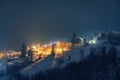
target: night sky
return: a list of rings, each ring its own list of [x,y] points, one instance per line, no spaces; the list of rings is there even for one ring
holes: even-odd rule
[[[0,0],[0,50],[5,50],[12,49],[19,50],[22,43],[25,42],[29,45],[30,44],[39,42],[44,43],[53,40],[60,40],[68,38],[69,39],[73,31],[75,29],[79,36],[82,36],[86,35],[99,31],[104,31],[115,30],[120,31],[120,1],[118,0],[54,0],[56,1],[48,0]]]

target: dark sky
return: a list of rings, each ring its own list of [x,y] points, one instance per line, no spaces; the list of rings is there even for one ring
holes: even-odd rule
[[[117,30],[120,31],[120,1],[118,0],[54,0],[56,1],[48,0],[0,0],[0,50],[7,49],[14,49],[19,50],[21,45],[23,42],[27,42],[29,44],[39,42],[45,43],[51,40],[55,40],[69,38],[74,30],[76,30],[79,36],[81,35],[81,36],[93,33],[99,31]]]

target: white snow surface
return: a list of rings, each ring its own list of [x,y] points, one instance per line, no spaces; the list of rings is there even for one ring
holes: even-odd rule
[[[69,51],[64,53],[62,56],[55,58],[55,56],[51,55],[44,59],[40,60],[25,68],[20,71],[20,72],[23,76],[28,75],[26,76],[31,76],[36,74],[40,72],[41,71],[45,71],[49,69],[51,69],[55,67],[64,67],[67,63],[72,62],[78,62],[80,59],[80,54],[81,56],[80,50],[83,50],[83,47],[75,47],[75,48]],[[60,65],[57,64],[57,60],[60,59],[61,58],[65,61]],[[89,48],[85,48],[88,49],[84,51],[88,51],[84,53],[89,54]],[[71,58],[69,62],[69,55]]]
[[[30,76],[34,75],[40,72],[40,71],[44,71],[43,72],[49,69],[56,67],[62,67],[66,66],[67,63],[74,62],[78,62],[81,58],[81,54],[83,54],[83,58],[85,58],[88,54],[89,56],[90,51],[93,49],[95,49],[95,53],[99,53],[100,51],[103,47],[104,46],[106,47],[106,51],[107,53],[110,48],[111,48],[111,44],[105,43],[104,44],[105,40],[100,40],[99,42],[98,40],[96,44],[92,44],[88,46],[84,47],[85,46],[81,46],[77,47],[79,46],[73,48],[73,49],[67,52],[66,52],[61,56],[57,58],[55,58],[55,57],[51,55],[44,59],[40,60],[37,62],[29,66],[21,71],[22,75],[25,76],[25,75]],[[64,62],[60,65],[57,64],[57,60],[59,59],[63,59]],[[120,46],[117,46],[117,49],[120,54]],[[70,61],[69,59],[70,57]]]
[[[54,56],[51,55],[47,57],[48,58],[42,59],[40,60],[27,67],[20,71],[20,73],[22,73],[24,75],[28,75],[29,76],[39,73],[40,71],[44,71],[51,68],[54,60]]]

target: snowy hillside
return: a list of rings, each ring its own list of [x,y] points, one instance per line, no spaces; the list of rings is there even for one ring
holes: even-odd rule
[[[56,57],[53,55],[51,55],[47,57],[44,59],[40,60],[37,62],[27,67],[20,71],[22,72],[20,72],[23,76],[28,75],[26,76],[31,76],[36,74],[40,72],[41,71],[45,71],[49,69],[51,69],[55,67],[62,67],[66,66],[67,63],[73,62],[77,62],[82,59],[83,59],[90,54],[91,51],[95,51],[93,52],[100,55],[102,54],[100,54],[103,47],[105,46],[106,48],[106,53],[108,53],[111,48],[112,47],[114,46],[117,50],[119,54],[120,57],[120,47],[119,43],[120,33],[113,32],[111,33],[101,33],[101,35],[97,36],[97,39],[95,44],[90,44],[87,46],[77,46],[76,48],[76,46],[71,50],[67,52],[66,52],[62,55],[60,57]]]
[[[70,51],[65,53],[60,57],[55,58],[55,56],[53,55],[51,55],[44,59],[38,61],[27,67],[20,71],[20,73],[22,73],[24,75],[29,75],[29,76],[39,73],[41,71],[45,71],[52,68],[57,67],[64,67],[65,65],[66,64],[72,61],[79,61],[80,59],[80,51],[82,48],[83,47],[80,47],[76,48]],[[63,60],[64,61],[60,63],[61,58]],[[70,57],[70,61],[69,59]]]
[[[28,76],[34,75],[34,74],[39,72],[40,71],[44,71],[51,68],[52,65],[54,60],[54,56],[51,55],[49,56],[45,59],[40,60],[35,63],[34,63],[31,65],[27,67],[20,71],[22,72],[19,72],[25,75],[30,75]]]
[[[31,65],[27,67],[22,70],[21,70],[20,74],[21,72],[23,76],[24,74],[24,76],[27,75],[31,76],[40,72],[41,71],[45,71],[49,69],[51,69],[55,67],[62,67],[66,66],[67,63],[73,62],[77,62],[82,58],[83,58],[89,54],[91,46],[89,46],[85,48],[82,46],[78,47],[76,47],[73,49],[65,53],[60,57],[55,58],[55,56],[51,55],[44,59],[40,60],[35,63],[34,63]]]

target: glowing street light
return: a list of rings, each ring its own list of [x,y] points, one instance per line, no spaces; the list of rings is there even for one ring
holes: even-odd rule
[[[90,40],[89,43],[90,44],[96,44],[96,40],[92,39],[94,40]]]
[[[37,46],[33,45],[32,48],[35,49],[36,47]]]
[[[96,40],[91,41],[93,42],[94,45],[96,42]]]

